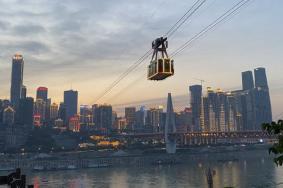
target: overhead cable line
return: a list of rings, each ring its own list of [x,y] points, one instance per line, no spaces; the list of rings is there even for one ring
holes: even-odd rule
[[[141,64],[145,59],[151,55],[152,49],[150,49],[133,64],[123,73],[113,82],[112,83],[111,85],[106,88],[102,94],[98,96],[95,102],[95,103],[97,102],[112,90],[117,84],[129,74]]]
[[[172,36],[187,20],[203,5],[206,1],[207,0],[200,0],[196,1],[188,11],[174,24],[164,36],[167,36],[168,38]]]
[[[122,80],[129,74],[134,70],[147,58],[151,55],[152,49],[150,49],[133,64],[123,73],[108,87],[99,95],[95,101],[95,103],[96,103],[106,95]],[[171,27],[166,34],[172,36],[183,24],[184,23],[195,13],[206,0],[197,0],[189,10]],[[190,14],[188,13],[191,11],[192,11]],[[198,3],[201,2],[200,4]]]
[[[198,33],[195,35],[193,37],[178,48],[172,53],[171,57],[173,57],[177,55],[186,48],[190,45],[196,40],[205,34],[209,31],[214,28],[219,24],[227,20],[233,14],[238,10],[248,3],[248,2],[252,0],[241,0],[231,8],[228,10],[214,21]],[[177,21],[177,23],[172,26],[172,27],[178,25],[178,22],[180,22],[181,19],[185,17],[185,15],[182,18]],[[128,85],[133,85],[137,82],[135,80]],[[165,34],[167,34],[171,33],[172,29],[170,28],[168,32]],[[199,2],[198,0],[193,6]],[[119,95],[122,93],[120,90]],[[115,98],[118,95],[114,95]],[[113,98],[112,96],[111,100]],[[184,13],[186,14],[188,13]]]
[[[222,22],[226,20],[229,16],[233,14],[242,7],[247,4],[250,0],[242,0],[240,1],[215,20],[214,21],[199,32],[174,51],[171,55],[171,57],[173,57],[177,55],[190,45],[196,40],[201,37],[209,31],[215,27]]]

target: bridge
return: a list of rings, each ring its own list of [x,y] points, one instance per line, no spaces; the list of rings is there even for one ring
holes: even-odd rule
[[[233,132],[183,132],[169,133],[169,137],[174,138],[176,139],[178,144],[181,145],[201,145],[205,144],[209,145],[210,144],[239,143],[248,143],[269,142],[273,142],[277,140],[275,136],[276,135],[271,135],[264,131],[235,131]],[[122,134],[120,135],[121,137],[129,139],[145,141],[150,140],[164,140],[164,135],[166,135],[162,132],[159,132],[155,133],[138,133]]]

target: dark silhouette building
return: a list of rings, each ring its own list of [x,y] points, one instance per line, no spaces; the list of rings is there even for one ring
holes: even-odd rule
[[[266,75],[265,68],[261,67],[254,69],[255,81],[255,87],[261,87],[268,88],[267,78]]]
[[[68,122],[69,118],[77,114],[78,104],[78,92],[73,90],[67,90],[69,91],[64,91],[64,102],[66,109],[66,118]]]
[[[23,56],[19,54],[15,54],[12,59],[12,68],[11,83],[10,98],[12,106],[13,106],[16,110],[19,103],[19,101],[22,95],[21,94],[23,86],[23,77],[24,61]]]
[[[265,68],[259,67],[261,68],[257,68],[254,70],[255,80],[255,86],[254,93],[253,91],[254,96],[256,123],[256,129],[261,129],[262,122],[263,123],[270,123],[272,120],[272,113],[270,97],[268,84],[266,75]]]
[[[21,98],[26,98],[27,93],[27,89],[26,86],[23,85],[21,91]]]
[[[126,107],[125,110],[125,115],[127,126],[128,129],[133,130],[135,126],[136,120],[136,108],[134,107]]]
[[[202,86],[200,85],[193,85],[189,87],[190,95],[191,96],[190,100],[192,111],[192,115],[193,131],[200,131],[200,119],[202,104]]]
[[[242,89],[245,90],[253,89],[254,87],[254,81],[252,71],[244,71],[246,72],[242,72]]]
[[[102,105],[98,106],[98,105],[94,107],[93,110],[94,125],[97,130],[101,130],[101,131],[105,132],[109,131],[112,127],[112,106],[110,105]]]
[[[17,113],[17,122],[22,125],[26,125],[31,128],[33,124],[33,115],[34,99],[32,97],[28,97],[26,98],[20,99],[19,105],[19,109]]]
[[[63,119],[63,122],[66,126],[67,121],[66,114],[66,105],[64,103],[60,103],[58,112],[58,116],[62,121]]]

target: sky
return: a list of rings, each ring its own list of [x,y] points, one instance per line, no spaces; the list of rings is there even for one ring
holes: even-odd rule
[[[182,98],[184,102],[179,102],[177,108],[189,106],[189,96],[188,89],[189,85],[200,83],[198,79],[205,80],[204,85],[227,90],[241,89],[241,72],[259,67],[265,67],[269,84],[274,118],[283,113],[283,81],[282,66],[283,36],[282,13],[283,1],[279,0],[252,0],[235,15],[199,39],[174,58],[175,66],[175,75],[163,81],[155,82],[146,80],[146,67],[150,60],[149,58],[140,66],[123,80],[107,95],[99,101],[95,100],[109,85],[150,48],[152,40],[165,34],[174,23],[191,7],[195,0],[180,1],[172,0],[107,0],[103,1],[99,0],[24,0],[0,0],[0,98],[9,98],[11,70],[11,58],[16,53],[21,53],[25,58],[24,73],[24,84],[28,90],[28,95],[34,97],[37,87],[44,86],[49,88],[49,97],[57,103],[63,100],[63,91],[70,89],[79,90],[79,104],[108,103],[115,105],[122,104],[137,104],[141,101],[150,101],[165,98],[170,91],[175,98]],[[169,39],[168,55],[240,0],[207,0],[203,6]]]

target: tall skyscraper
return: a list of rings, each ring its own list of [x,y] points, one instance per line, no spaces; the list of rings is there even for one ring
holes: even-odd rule
[[[13,106],[13,107],[17,109],[21,95],[22,90],[23,86],[23,77],[24,61],[23,56],[19,54],[15,54],[12,59],[12,67],[11,84],[10,97],[11,103]]]
[[[78,104],[78,91],[70,90],[66,91],[64,91],[64,102],[66,109],[66,114],[67,122],[71,116],[72,117],[77,114]]]
[[[254,81],[252,71],[244,71],[246,72],[242,72],[242,89],[245,90],[253,89],[254,87]]]
[[[261,125],[264,123],[270,123],[272,120],[272,114],[270,97],[268,84],[267,81],[266,73],[264,68],[260,67],[261,68],[257,68],[254,70],[255,78],[255,88],[253,93],[254,95],[255,108],[256,122],[256,129],[261,129]]]
[[[36,99],[41,99],[45,102],[47,102],[48,96],[48,88],[44,87],[39,87],[37,88]]]
[[[26,86],[23,85],[21,91],[21,98],[26,98],[27,90]]]
[[[254,69],[255,81],[255,87],[261,87],[268,88],[268,86],[266,74],[265,68],[261,67]]]
[[[189,87],[191,99],[190,100],[192,111],[192,115],[193,131],[200,131],[200,119],[202,104],[202,86],[200,85],[193,85]]]

